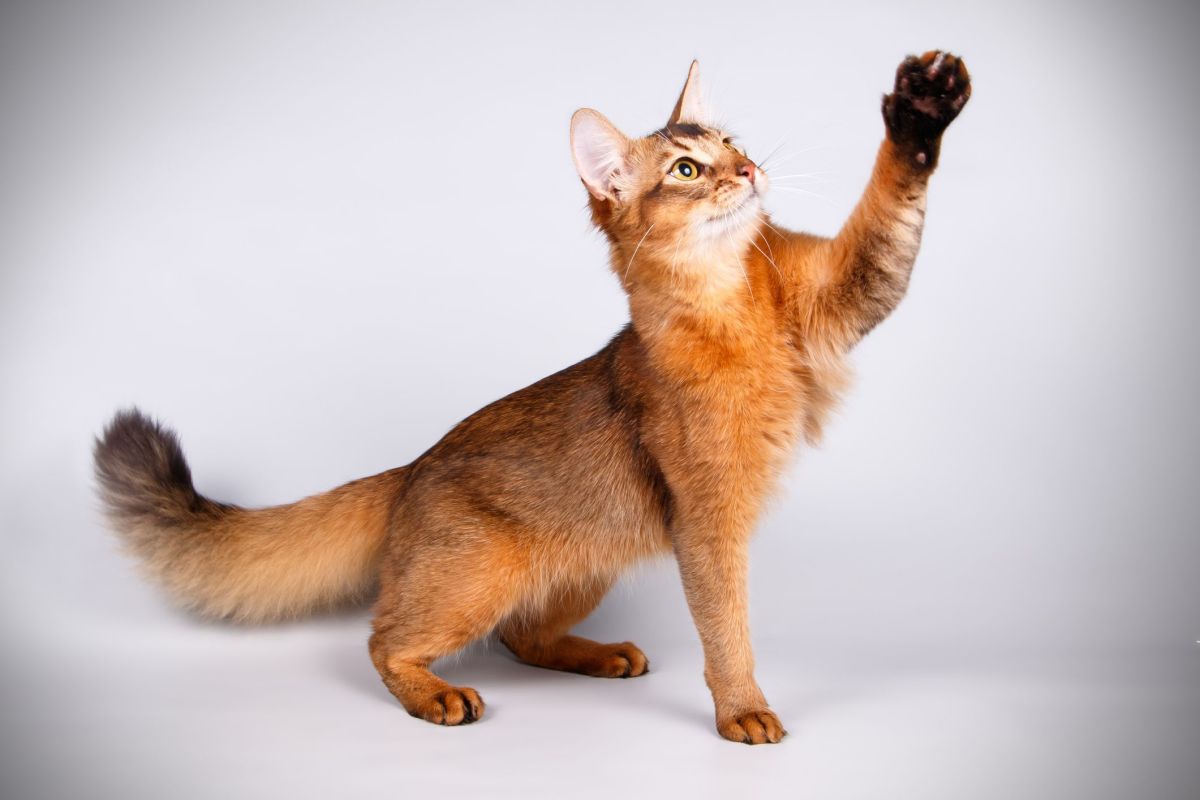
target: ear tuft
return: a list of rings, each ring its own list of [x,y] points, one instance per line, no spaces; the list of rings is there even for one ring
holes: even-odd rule
[[[701,101],[701,94],[698,61],[694,60],[689,69],[688,78],[667,124],[671,125],[683,122],[705,124],[708,119]]]
[[[624,168],[630,140],[600,113],[590,109],[580,109],[573,115],[571,123],[571,149],[579,174],[590,193],[599,199],[616,200],[614,177]]]

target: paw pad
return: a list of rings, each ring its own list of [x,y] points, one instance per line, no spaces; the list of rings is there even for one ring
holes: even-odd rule
[[[893,93],[884,97],[883,111],[889,134],[917,164],[931,167],[935,165],[941,135],[966,104],[971,92],[970,77],[962,60],[950,53],[930,51],[919,57],[908,57],[898,68]]]

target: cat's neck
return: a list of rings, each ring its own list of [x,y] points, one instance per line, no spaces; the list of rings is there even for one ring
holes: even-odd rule
[[[684,341],[724,342],[727,347],[739,348],[739,342],[757,340],[776,323],[775,292],[769,275],[764,272],[762,260],[751,257],[749,253],[736,254],[717,251],[704,257],[677,263],[673,272],[655,272],[656,279],[641,281],[630,286],[629,303],[632,326],[651,350],[664,343],[673,347]]]
[[[757,235],[757,227],[751,232],[741,231],[721,237],[681,234],[672,240],[668,238],[628,253],[622,247],[614,247],[612,257],[613,267],[630,298],[631,310],[636,318],[638,309],[673,309],[677,312],[712,317],[737,317],[754,307],[756,286],[760,281],[761,267],[753,257],[755,249],[750,236]]]

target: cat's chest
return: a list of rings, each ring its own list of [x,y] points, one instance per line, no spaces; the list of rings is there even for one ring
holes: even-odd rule
[[[721,338],[680,332],[659,354],[660,371],[678,417],[677,423],[684,440],[734,454],[741,459],[775,463],[787,457],[803,434],[807,371],[799,353],[784,333],[765,330],[742,336]]]

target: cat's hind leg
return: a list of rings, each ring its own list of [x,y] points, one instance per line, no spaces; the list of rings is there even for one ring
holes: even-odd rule
[[[453,726],[474,722],[482,716],[486,705],[474,688],[452,686],[428,670],[435,657],[398,654],[388,657],[385,646],[377,646],[377,637],[373,636],[371,642],[371,656],[386,686],[412,716],[437,724]]]
[[[578,581],[552,591],[535,608],[523,608],[514,613],[500,625],[498,632],[500,640],[521,660],[535,666],[604,678],[625,678],[639,676],[649,672],[649,661],[639,648],[629,642],[604,644],[569,634],[569,629],[589,615],[600,602],[612,584],[612,578],[592,578]]]
[[[384,566],[369,651],[383,682],[410,715],[437,724],[452,726],[473,722],[483,714],[485,704],[473,688],[453,686],[432,673],[430,667],[437,658],[457,652],[470,643],[491,633],[528,592],[528,573],[521,552],[499,537],[464,536],[455,546],[422,546],[406,553],[402,564]]]

